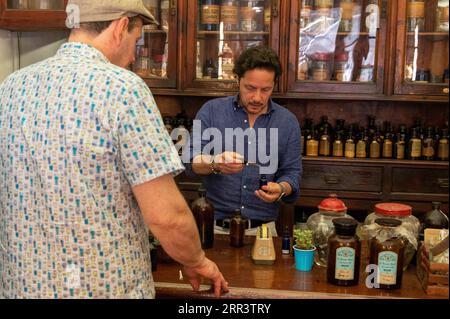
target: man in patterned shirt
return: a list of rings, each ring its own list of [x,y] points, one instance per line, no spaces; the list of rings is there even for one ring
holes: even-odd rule
[[[124,68],[134,61],[135,44],[141,35],[143,23],[155,23],[154,19],[139,0],[80,1],[69,1],[70,7],[79,9],[80,27],[72,30],[69,40],[53,57],[12,74],[0,87],[0,298],[153,298],[155,293],[149,253],[148,227],[160,241],[167,253],[184,266],[184,271],[195,291],[199,286],[199,275],[212,280],[216,297],[228,290],[228,285],[215,263],[205,257],[192,214],[174,182],[173,176],[181,172],[184,168],[164,126],[151,92],[141,79]]]

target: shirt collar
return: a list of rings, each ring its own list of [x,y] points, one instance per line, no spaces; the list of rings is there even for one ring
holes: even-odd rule
[[[62,45],[57,52],[56,56],[72,56],[77,57],[82,56],[90,59],[100,61],[98,62],[110,63],[104,54],[97,49],[90,45],[84,43],[76,42],[67,42]]]
[[[245,112],[245,111],[239,102],[240,98],[238,93],[237,95],[233,96],[232,103],[232,107],[233,107],[235,111],[241,110]],[[270,114],[274,112],[275,112],[275,107],[274,109],[272,98],[269,98],[268,109],[267,113],[264,114]]]

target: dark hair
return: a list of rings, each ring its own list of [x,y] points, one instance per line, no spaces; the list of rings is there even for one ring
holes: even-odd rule
[[[239,78],[243,77],[246,72],[250,70],[257,69],[266,69],[275,72],[275,81],[282,73],[282,69],[280,61],[276,53],[271,49],[265,46],[256,46],[258,47],[253,47],[246,50],[240,55],[235,64],[233,71]]]
[[[101,22],[89,22],[81,23],[79,28],[85,31],[97,34],[101,33],[109,27],[113,21],[103,21]],[[136,26],[137,26],[139,21],[143,21],[142,20],[139,16],[135,16],[133,17],[129,17],[128,32],[131,33]]]

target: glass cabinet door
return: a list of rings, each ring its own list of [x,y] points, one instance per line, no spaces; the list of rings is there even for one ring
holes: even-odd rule
[[[185,88],[201,88],[206,91],[217,90],[237,90],[237,82],[233,73],[234,62],[243,51],[250,47],[262,45],[270,46],[278,53],[278,29],[277,25],[278,21],[279,1],[263,0],[250,1],[236,0],[197,0],[188,2],[188,9],[187,52]]]
[[[384,68],[386,43],[386,10],[383,6],[388,5],[383,1],[370,0],[291,0],[290,36],[288,83],[288,92],[306,92],[369,93],[383,93]]]
[[[64,10],[65,6],[65,0],[7,0],[7,9],[31,10]]]
[[[402,22],[397,37],[397,45],[400,46],[397,57],[396,66],[395,89],[396,94],[448,95],[449,76],[449,0],[403,0],[399,2],[398,15],[398,20]]]
[[[20,31],[53,30],[55,29],[62,30],[66,29],[66,21],[67,15],[65,11],[67,0],[0,0],[0,28],[12,31]]]
[[[138,42],[136,48],[136,59],[132,66],[132,70],[137,74],[143,78],[150,87],[165,88],[175,88],[177,79],[176,65],[177,49],[177,1],[171,0],[143,0],[144,4],[159,22],[159,25],[152,25],[144,26],[142,37]]]

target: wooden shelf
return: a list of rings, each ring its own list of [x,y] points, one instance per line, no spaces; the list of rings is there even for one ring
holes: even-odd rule
[[[447,32],[419,32],[418,35],[421,36],[436,36],[449,37],[449,33]],[[407,32],[407,35],[410,36],[414,36],[417,34],[414,32]]]
[[[264,31],[247,32],[241,31],[224,31],[223,34],[226,35],[250,35],[248,36],[257,35],[267,35],[267,36],[271,33]],[[198,31],[198,35],[220,35],[220,31]]]
[[[436,161],[414,160],[406,160],[384,159],[357,158],[351,158],[325,157],[321,156],[317,157],[303,156],[301,160],[308,162],[318,162],[320,161],[325,162],[348,163],[371,164],[396,164],[416,166],[422,166],[426,165],[428,166],[445,167],[449,167],[449,161]]]

